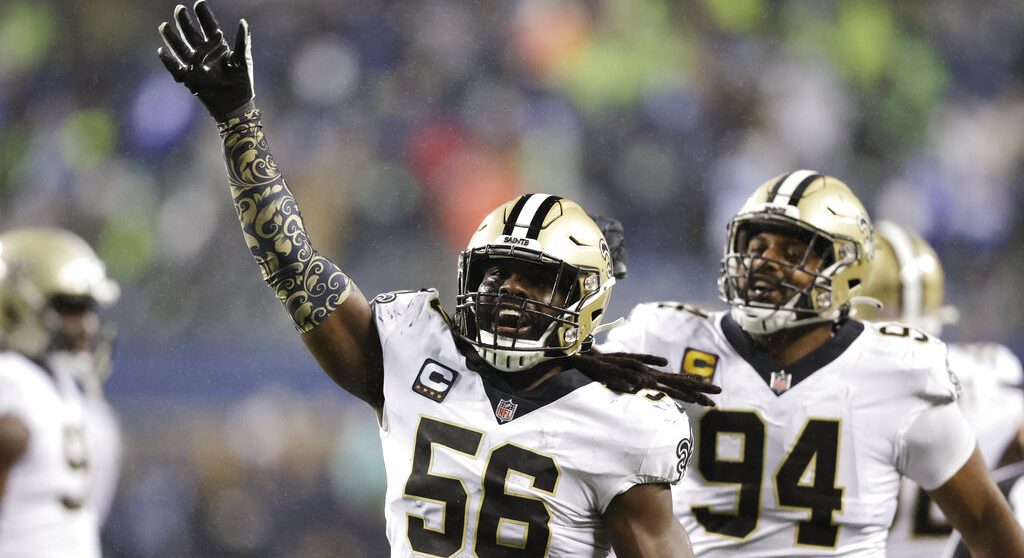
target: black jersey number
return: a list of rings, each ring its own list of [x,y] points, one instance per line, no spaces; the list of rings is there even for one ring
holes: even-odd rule
[[[901,324],[895,323],[887,324],[879,328],[879,333],[889,336],[908,338],[918,342],[924,343],[929,340],[929,336],[921,331],[915,328]]]
[[[510,485],[509,481],[514,474],[529,480],[532,488],[550,494],[554,493],[561,472],[552,458],[514,444],[506,443],[491,451],[484,470],[483,495],[474,550],[480,556],[532,558],[546,555],[550,539],[550,512],[543,501]],[[469,493],[464,480],[431,471],[434,447],[441,446],[470,457],[477,457],[484,433],[423,416],[416,434],[413,468],[406,485],[405,496],[441,505],[442,517],[439,528],[428,525],[424,518],[411,514],[407,515],[409,543],[414,551],[430,556],[451,557],[462,551],[466,543],[467,509]]]
[[[946,522],[944,518],[935,518],[932,512],[932,500],[926,491],[918,486],[915,498],[912,529],[915,536],[948,536],[952,531],[952,527]]]
[[[64,453],[65,463],[72,472],[85,474],[88,469],[88,455],[84,433],[80,427],[73,425],[66,425],[63,432],[62,448]],[[65,495],[60,496],[61,505],[68,510],[78,510],[85,504],[85,495]]]
[[[696,506],[691,509],[698,522],[708,531],[735,538],[744,538],[756,529],[759,518],[761,491],[764,480],[765,424],[754,412],[713,410],[705,414],[700,423],[698,469],[708,482],[716,484],[737,484],[738,488],[735,511],[727,512],[712,511],[709,506]],[[774,480],[776,499],[780,507],[810,510],[808,519],[797,524],[796,544],[820,547],[835,547],[840,528],[832,522],[834,513],[842,508],[843,489],[836,486],[839,438],[839,422],[834,420],[810,419],[775,473]],[[723,456],[718,450],[721,436],[741,439],[734,454]],[[809,471],[813,471],[813,479],[806,478]]]

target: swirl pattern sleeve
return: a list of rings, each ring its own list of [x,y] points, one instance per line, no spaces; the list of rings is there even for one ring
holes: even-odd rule
[[[260,109],[249,105],[219,124],[231,192],[245,241],[258,265],[263,278],[285,307],[299,332],[306,333],[315,328],[346,300],[353,288],[351,280],[332,262],[318,253],[310,243],[297,205],[273,159],[263,132]]]

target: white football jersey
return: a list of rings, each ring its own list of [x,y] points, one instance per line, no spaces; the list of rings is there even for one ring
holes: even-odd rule
[[[1007,347],[993,343],[961,343],[949,345],[949,365],[960,381],[963,390],[959,402],[966,420],[975,433],[981,453],[990,468],[996,466],[1001,456],[1017,433],[1024,418],[1024,397],[1019,386],[1024,382],[1020,361]],[[941,554],[952,530],[938,508],[921,488],[905,478],[900,493],[900,503],[888,542],[887,555],[891,558],[933,557]]]
[[[26,452],[10,471],[0,506],[0,556],[7,558],[87,558],[100,556],[99,529],[95,509],[89,504],[90,474],[83,395],[70,374],[57,370],[50,373],[18,353],[0,353],[0,415],[14,414],[26,424],[30,437]]]
[[[564,557],[605,556],[610,546],[601,515],[615,496],[637,484],[677,482],[685,469],[693,442],[685,413],[660,391],[618,395],[574,370],[565,370],[527,393],[513,393],[502,380],[503,373],[472,369],[458,349],[434,290],[381,294],[372,302],[384,360],[384,406],[380,434],[388,478],[385,515],[392,556],[487,556],[510,555]]]
[[[895,511],[901,476],[905,474],[932,488],[937,487],[955,473],[970,456],[975,443],[954,404],[957,387],[946,366],[946,345],[903,326],[878,327],[851,320],[838,327],[831,341],[784,369],[759,348],[726,311],[709,315],[680,303],[655,303],[636,306],[626,324],[612,331],[601,350],[651,353],[669,359],[669,368],[704,375],[723,388],[714,408],[688,407],[696,439],[691,473],[673,488],[675,512],[688,532],[697,557],[884,556],[886,536]],[[948,437],[922,444],[912,425],[936,408],[952,418]]]
[[[122,454],[122,442],[120,425],[117,414],[101,396],[87,394],[85,400],[85,419],[86,439],[91,476],[90,490],[88,496],[89,501],[96,513],[100,526],[105,523],[115,496],[119,479]]]

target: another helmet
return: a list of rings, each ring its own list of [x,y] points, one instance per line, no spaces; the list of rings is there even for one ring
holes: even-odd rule
[[[615,280],[612,276],[612,262],[608,246],[597,225],[576,202],[546,194],[529,194],[508,202],[490,213],[483,221],[460,256],[455,320],[458,333],[494,368],[507,372],[524,371],[545,360],[573,355],[590,344],[606,309]],[[551,301],[533,300],[509,294],[480,291],[485,270],[500,260],[511,260],[522,266],[543,266],[553,279]],[[536,338],[525,338],[518,333],[510,336],[492,333],[492,323],[501,312],[513,315],[519,330],[524,323],[548,324]]]
[[[776,177],[760,185],[730,222],[719,284],[720,297],[732,306],[732,316],[748,333],[769,334],[780,330],[809,324],[839,320],[848,314],[852,297],[856,296],[867,276],[873,247],[873,230],[866,210],[847,185],[835,178],[806,169]],[[813,277],[813,283],[802,289],[784,282],[781,286],[793,293],[784,304],[776,304],[752,300],[747,286],[751,281],[750,257],[747,253],[747,245],[751,237],[762,231],[777,231],[797,235],[808,243],[808,250],[814,250],[823,258],[818,270],[799,268]],[[775,262],[779,265],[795,267],[784,262]]]
[[[943,326],[956,321],[957,310],[950,306],[943,306],[944,290],[944,277],[941,264],[933,248],[918,234],[890,222],[877,223],[875,239],[875,254],[871,265],[871,269],[862,294],[882,303],[883,309],[864,306],[858,308],[858,316],[868,320],[885,319],[896,319],[936,335],[940,334]]]
[[[57,305],[69,305],[86,310],[113,303],[119,296],[118,284],[107,277],[104,264],[86,242],[74,234],[62,229],[48,228],[22,228],[0,234],[0,342],[6,349],[18,352],[40,361],[47,353],[59,349],[60,318]]]

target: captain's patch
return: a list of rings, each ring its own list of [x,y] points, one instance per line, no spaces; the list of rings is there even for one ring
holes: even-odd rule
[[[422,366],[412,386],[412,391],[438,402],[443,401],[459,376],[458,372],[446,366],[431,359],[427,359]]]

